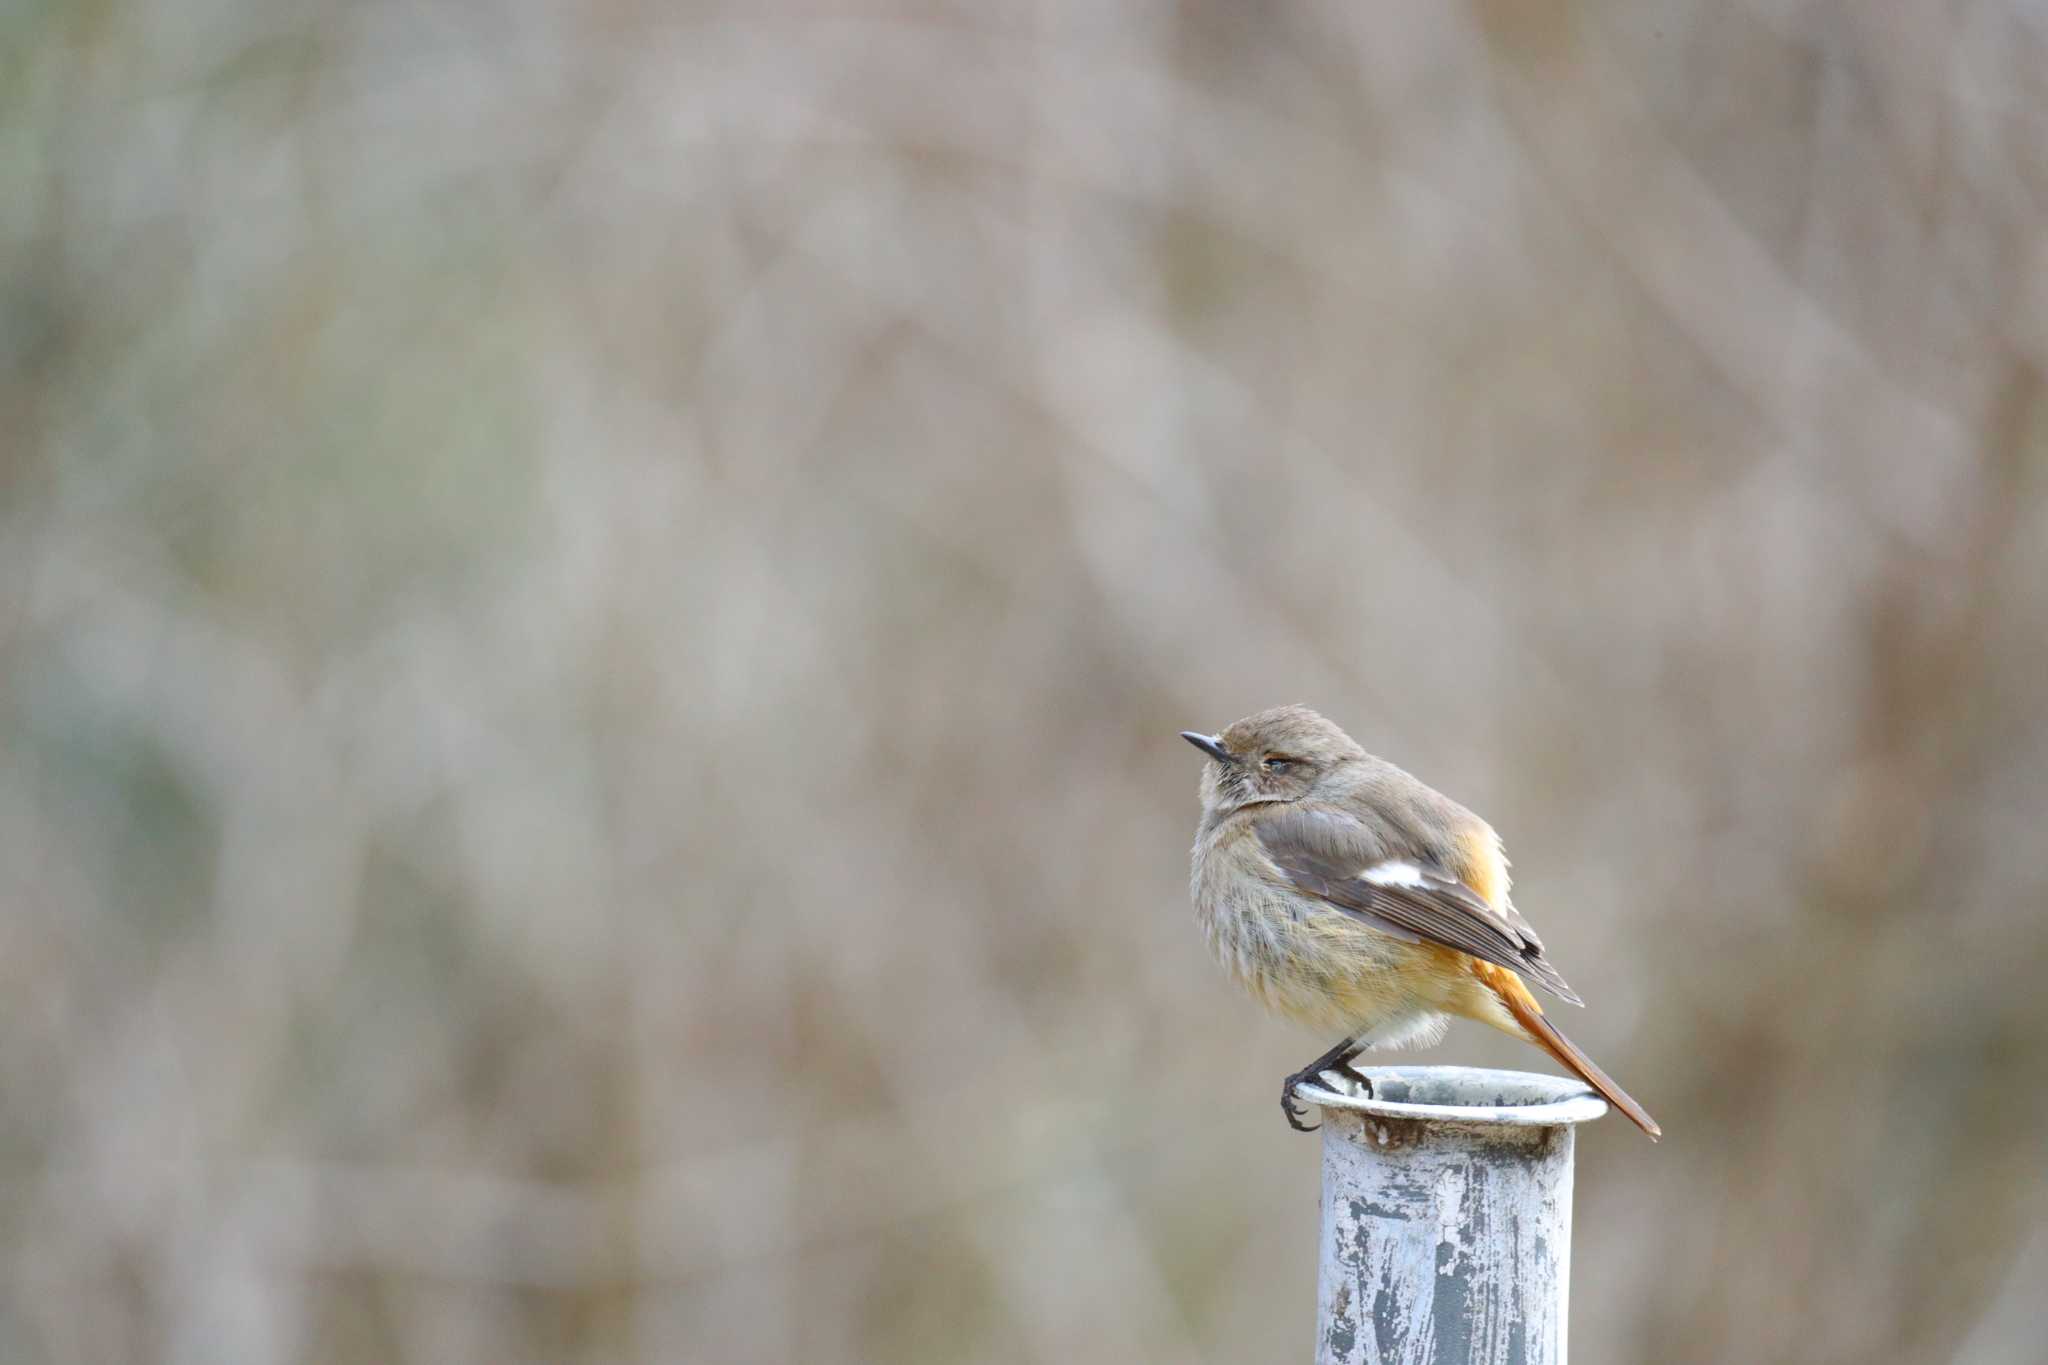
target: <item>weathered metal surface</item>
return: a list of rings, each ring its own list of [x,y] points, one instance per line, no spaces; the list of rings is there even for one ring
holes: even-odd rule
[[[1323,1108],[1322,1240],[1316,1361],[1321,1365],[1563,1365],[1566,1359],[1574,1125],[1604,1115],[1607,1105],[1577,1081],[1526,1073],[1451,1067],[1370,1068],[1376,1098],[1304,1085],[1298,1094]]]

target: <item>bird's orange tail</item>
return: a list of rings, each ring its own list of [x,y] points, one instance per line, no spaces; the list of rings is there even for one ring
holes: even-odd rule
[[[1654,1141],[1661,1137],[1661,1129],[1651,1116],[1588,1056],[1547,1021],[1539,1004],[1513,974],[1497,970],[1482,975],[1528,1038],[1589,1084]]]

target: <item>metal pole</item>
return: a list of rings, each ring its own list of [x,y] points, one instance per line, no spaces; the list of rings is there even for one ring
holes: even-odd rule
[[[1574,1125],[1602,1116],[1608,1106],[1576,1080],[1519,1072],[1451,1067],[1370,1068],[1375,1098],[1304,1084],[1299,1095],[1323,1109],[1323,1168],[1317,1350],[1318,1365],[1564,1365],[1566,1360]]]

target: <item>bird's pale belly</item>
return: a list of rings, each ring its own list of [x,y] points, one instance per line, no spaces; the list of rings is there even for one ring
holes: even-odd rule
[[[1362,1034],[1386,1044],[1425,1040],[1417,1035],[1440,1035],[1445,963],[1434,946],[1411,944],[1366,926],[1323,903],[1277,888],[1229,898],[1200,897],[1198,915],[1216,957],[1263,1005],[1319,1035]]]

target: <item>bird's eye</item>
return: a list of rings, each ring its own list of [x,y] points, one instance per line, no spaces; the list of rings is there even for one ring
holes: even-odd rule
[[[1283,756],[1269,755],[1263,761],[1262,765],[1265,770],[1272,773],[1283,773],[1293,766],[1294,760]]]

